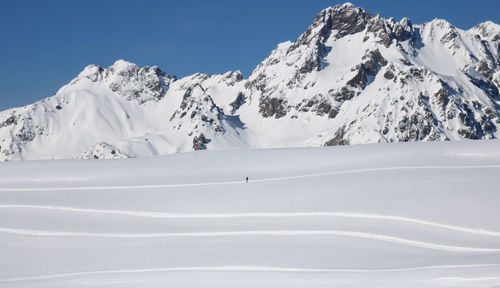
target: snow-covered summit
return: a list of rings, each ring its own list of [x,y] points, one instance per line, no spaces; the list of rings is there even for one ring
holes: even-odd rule
[[[163,97],[167,90],[169,85],[174,79],[161,70],[157,66],[149,67],[150,66],[140,67],[133,63],[123,60],[117,60],[114,64],[105,69],[96,65],[89,65],[69,84],[72,85],[83,80],[94,82],[103,82],[114,92],[116,92],[129,100],[137,100],[140,104],[152,100],[156,101]]]
[[[239,71],[213,75],[197,73],[178,80],[156,67],[142,67],[120,59],[106,69],[95,65],[87,66],[77,77],[51,97],[25,107],[0,112],[0,159],[83,158],[108,158],[146,156],[204,149],[213,149],[336,145],[385,142],[478,139],[498,138],[500,121],[500,46],[499,25],[489,21],[465,31],[440,18],[417,26],[407,18],[397,21],[373,15],[349,3],[323,9],[313,20],[310,26],[296,40],[281,43],[258,65],[246,80]]]
[[[497,39],[495,40],[500,40],[500,25],[495,23],[491,21],[486,21],[484,22],[479,24],[470,29],[469,31],[478,33],[480,35],[485,38],[492,40]]]

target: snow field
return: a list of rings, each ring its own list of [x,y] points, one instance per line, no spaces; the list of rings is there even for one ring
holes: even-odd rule
[[[256,150],[208,151],[147,158],[89,161],[77,160],[9,162],[0,164],[0,287],[315,287],[494,287],[500,285],[500,195],[497,188],[500,169],[500,141],[452,142],[363,145],[327,148],[299,148]],[[251,181],[243,183],[247,175]]]

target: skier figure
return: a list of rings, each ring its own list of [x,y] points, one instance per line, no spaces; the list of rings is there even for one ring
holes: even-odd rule
[[[248,177],[246,177],[246,183],[248,183]]]

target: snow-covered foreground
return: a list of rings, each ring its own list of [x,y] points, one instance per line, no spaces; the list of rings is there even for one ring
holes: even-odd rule
[[[333,287],[491,287],[500,285],[500,141],[489,141],[366,145],[326,148],[216,151],[197,152],[149,158],[92,161],[76,160],[11,162],[0,164],[0,287]],[[250,178],[249,183],[243,183],[246,176]]]

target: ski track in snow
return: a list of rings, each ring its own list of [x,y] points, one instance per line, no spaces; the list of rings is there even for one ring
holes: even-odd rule
[[[275,212],[243,213],[173,213],[163,212],[141,211],[92,209],[58,206],[34,205],[0,205],[0,209],[36,209],[81,213],[128,216],[137,217],[176,219],[216,219],[239,218],[285,218],[308,217],[326,217],[349,218],[392,221],[403,222],[439,228],[477,235],[483,235],[487,236],[500,237],[500,232],[481,229],[476,229],[433,222],[406,217],[372,214],[341,212]]]
[[[170,267],[160,268],[138,269],[116,270],[103,270],[95,271],[73,272],[35,276],[0,279],[0,282],[14,282],[52,279],[69,277],[107,274],[147,273],[160,272],[201,272],[205,271],[212,272],[258,272],[271,273],[275,272],[280,273],[376,273],[399,272],[426,270],[449,269],[477,268],[500,267],[500,264],[472,264],[470,265],[453,265],[427,266],[404,268],[382,269],[339,269],[317,268],[272,267],[260,266],[221,266],[199,267]],[[497,277],[488,277],[488,279],[500,279]]]
[[[500,168],[500,164],[498,165],[469,165],[429,166],[406,166],[384,167],[369,168],[344,170],[307,174],[292,176],[274,177],[251,180],[250,183],[256,183],[276,181],[324,176],[347,174],[354,173],[377,172],[383,171],[406,170],[433,169],[491,169]],[[175,184],[165,184],[143,185],[111,186],[91,186],[69,187],[52,187],[14,188],[0,188],[0,192],[47,191],[62,191],[85,190],[121,190],[144,189],[167,188],[204,186],[223,185],[231,185],[244,183],[244,181],[224,181],[222,182],[187,183]]]
[[[419,248],[453,252],[478,253],[499,253],[500,249],[492,248],[465,247],[448,245],[419,241],[396,237],[379,234],[353,231],[323,230],[265,230],[243,231],[204,232],[143,233],[98,233],[76,232],[49,231],[25,229],[0,228],[0,233],[34,236],[59,237],[86,237],[109,238],[156,238],[179,237],[230,237],[253,236],[337,236],[358,238],[398,244]]]
[[[1,181],[0,195],[7,196],[0,201],[0,236],[6,257],[0,261],[0,287],[73,287],[117,285],[122,282],[132,288],[135,283],[151,283],[151,287],[164,287],[166,283],[183,283],[190,287],[207,286],[204,277],[215,287],[221,283],[237,286],[253,284],[284,287],[294,284],[299,287],[311,287],[323,282],[348,284],[369,283],[383,287],[401,281],[401,287],[471,286],[490,287],[500,284],[500,234],[495,223],[498,214],[495,175],[500,173],[499,159],[496,155],[486,162],[482,159],[465,165],[455,162],[438,163],[432,158],[437,151],[424,152],[417,150],[417,154],[397,153],[397,165],[374,161],[349,167],[349,155],[343,156],[339,166],[321,166],[315,171],[300,168],[301,161],[313,161],[305,151],[297,153],[297,170],[284,172],[277,169],[267,178],[252,179],[248,185],[235,180],[234,171],[224,170],[215,174],[222,182],[190,183],[202,170],[198,167],[180,174],[180,178],[168,178],[147,174],[148,178],[166,183],[152,185],[144,179],[143,185],[120,185],[119,178],[97,183],[92,171],[86,181],[54,181],[53,173],[66,168],[65,164],[36,176],[41,180],[45,174],[53,178],[50,187],[38,187],[31,181]],[[267,197],[266,191],[278,190],[284,194],[293,185],[314,183],[326,188],[334,181],[351,173],[358,180],[368,176],[376,182],[351,187],[344,182],[338,204],[335,193],[322,194],[311,202],[332,201],[332,206],[301,206],[298,200],[308,198],[308,190],[294,191],[293,196],[300,195],[276,206],[259,206]],[[234,188],[245,187],[245,194],[261,189],[254,199],[244,197],[241,201],[256,201],[243,210],[226,209],[226,201],[196,196],[204,193],[201,187],[210,185],[224,197]],[[416,170],[422,171],[426,181],[421,188],[429,190],[422,196],[419,187],[403,190],[400,182],[390,182],[400,175],[420,175]],[[94,230],[94,220],[106,226],[119,223],[120,231]],[[163,193],[149,193],[140,206],[134,202],[135,196],[154,188]],[[269,260],[269,248],[278,256],[282,244],[285,260]],[[464,183],[447,190],[448,181],[441,181],[441,176],[450,181],[462,181],[462,177],[469,177]],[[387,185],[387,193],[369,193],[372,185]],[[148,204],[158,201],[180,201],[181,205],[171,203],[167,206]],[[197,209],[208,199],[211,206],[209,211]],[[385,159],[394,155],[391,150],[376,156]],[[194,187],[185,195],[176,187]],[[243,176],[245,167],[241,164],[234,169]],[[242,283],[225,283],[226,279],[235,277]],[[77,167],[63,175],[80,174]],[[469,222],[459,222],[466,215],[473,215]],[[124,162],[123,171],[136,164]],[[307,248],[296,255],[296,246]],[[185,206],[186,200],[193,201],[194,207]],[[391,205],[401,205],[396,209],[384,209]],[[149,230],[136,229],[145,223]],[[114,197],[124,197],[121,201],[113,202]],[[359,156],[355,150],[344,153]],[[173,251],[154,251],[159,247]],[[38,191],[57,191],[53,193],[35,193]],[[16,173],[7,173],[2,177],[10,177]],[[99,192],[86,194],[85,189]],[[434,179],[437,185],[426,185]],[[270,165],[281,158],[269,160]],[[364,200],[374,204],[373,210],[369,205]],[[254,157],[251,150],[246,157]],[[8,183],[19,187],[8,188]],[[64,193],[72,190],[82,193]],[[316,249],[325,249],[326,255]],[[152,212],[146,208],[155,206]],[[105,192],[115,190],[118,194]],[[203,243],[201,248],[193,246]]]

